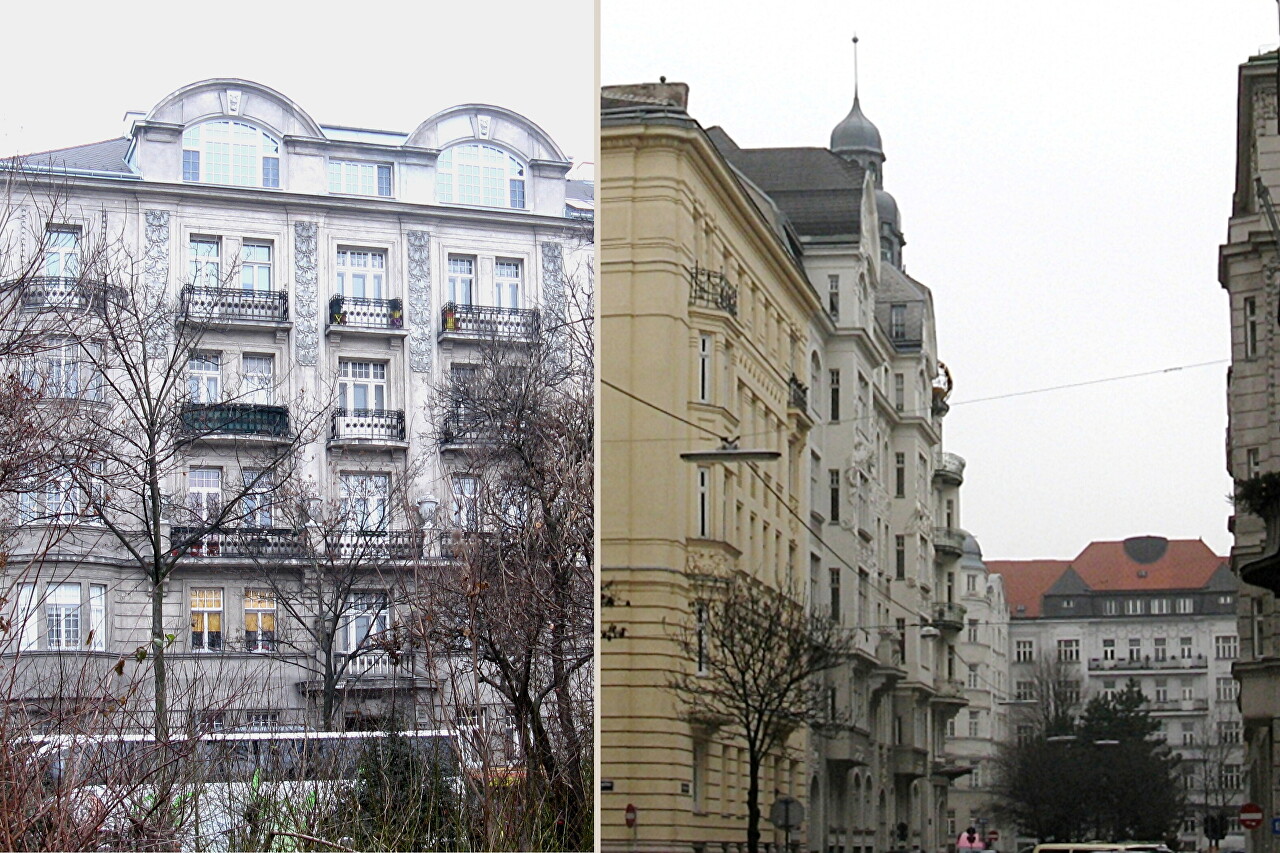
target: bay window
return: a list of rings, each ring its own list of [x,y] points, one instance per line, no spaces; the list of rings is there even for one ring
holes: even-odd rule
[[[48,585],[46,592],[45,609],[48,649],[79,649],[81,645],[81,585],[77,583],[58,583]]]

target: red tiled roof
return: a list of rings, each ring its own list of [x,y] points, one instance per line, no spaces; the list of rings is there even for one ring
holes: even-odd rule
[[[1127,554],[1124,541],[1093,542],[1072,561],[1072,566],[1086,584],[1094,590],[1133,591],[1195,589],[1203,587],[1226,559],[1217,555],[1201,540],[1169,540],[1164,554],[1157,560],[1145,563],[1136,561]]]
[[[1064,560],[1017,560],[1005,561],[984,559],[984,563],[990,573],[1000,574],[1003,578],[1005,596],[1012,618],[1038,618],[1041,614],[1041,602],[1043,594],[1052,586],[1069,566],[1071,562]]]

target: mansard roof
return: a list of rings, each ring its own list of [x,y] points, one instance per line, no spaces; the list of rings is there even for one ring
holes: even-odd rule
[[[126,136],[104,141],[33,153],[17,158],[7,159],[2,162],[6,165],[21,163],[34,168],[64,171],[87,171],[119,174],[127,177],[134,173],[125,160],[131,141]]]

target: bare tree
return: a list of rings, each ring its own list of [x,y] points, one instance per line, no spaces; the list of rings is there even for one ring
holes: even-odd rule
[[[845,662],[853,651],[854,637],[833,620],[807,612],[798,591],[783,583],[771,587],[745,574],[716,571],[695,578],[699,591],[690,608],[691,620],[673,627],[673,636],[686,665],[669,676],[668,687],[682,703],[685,717],[706,729],[723,731],[726,736],[739,738],[745,746],[748,761],[747,848],[753,853],[760,847],[760,773],[768,756],[786,748],[790,735],[802,727],[831,723],[828,694],[819,676]]]

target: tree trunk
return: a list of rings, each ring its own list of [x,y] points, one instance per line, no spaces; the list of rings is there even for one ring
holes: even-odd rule
[[[154,734],[157,744],[166,743],[169,737],[169,725],[167,699],[166,642],[164,634],[163,607],[163,583],[153,580],[151,594],[151,648],[154,689]]]
[[[749,784],[747,796],[748,815],[747,836],[747,847],[748,853],[759,853],[760,829],[759,775],[762,756],[758,755],[758,750],[749,746]]]

